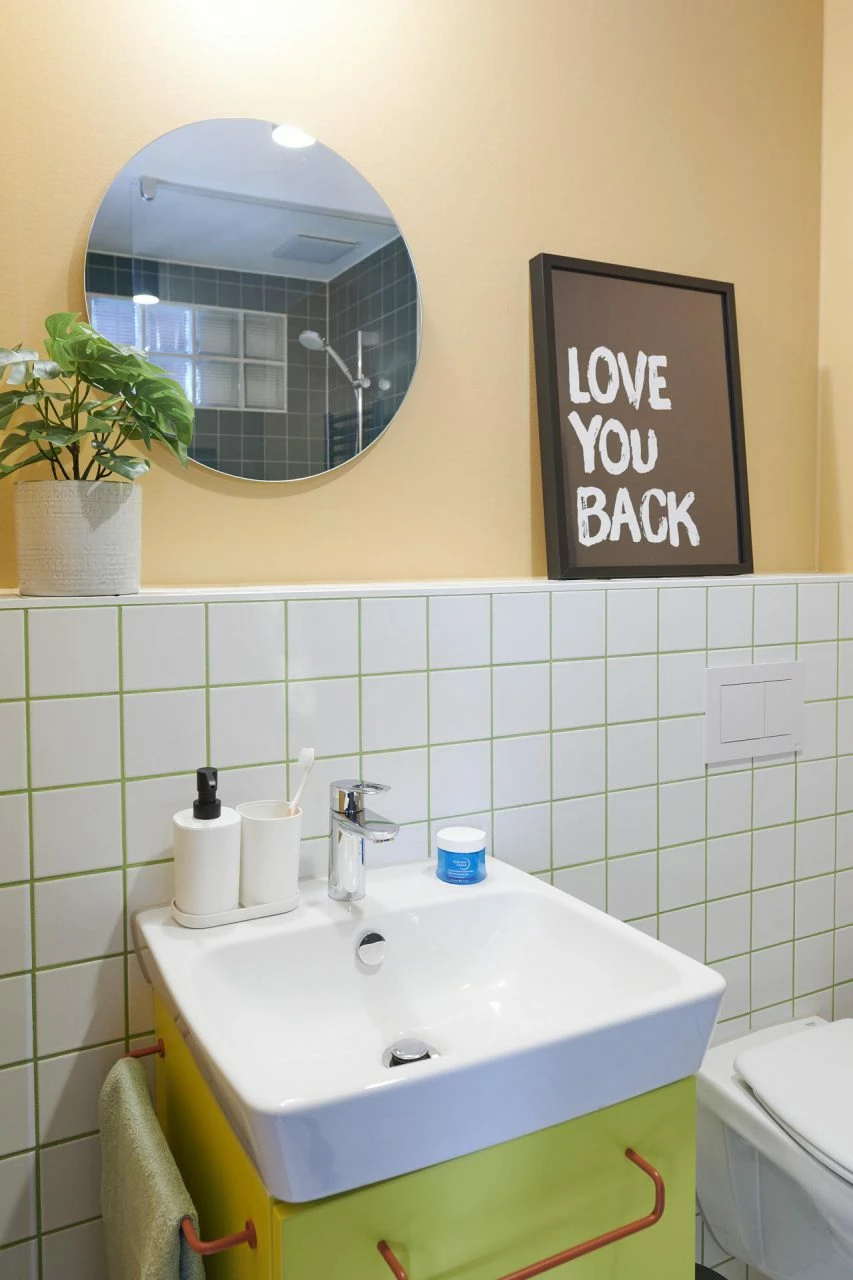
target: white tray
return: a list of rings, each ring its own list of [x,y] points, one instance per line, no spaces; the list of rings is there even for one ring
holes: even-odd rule
[[[176,922],[185,927],[197,929],[211,927],[283,914],[294,910],[299,904],[299,893],[289,900],[246,907],[241,907],[222,912],[202,915],[182,912],[177,906],[175,900],[171,900],[171,913]]]

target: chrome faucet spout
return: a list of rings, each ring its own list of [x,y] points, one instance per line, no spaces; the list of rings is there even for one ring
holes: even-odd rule
[[[344,780],[331,783],[328,890],[329,896],[336,901],[357,901],[364,897],[366,887],[365,844],[387,844],[396,837],[399,831],[398,825],[364,808],[364,795],[388,790],[388,786],[355,780]]]

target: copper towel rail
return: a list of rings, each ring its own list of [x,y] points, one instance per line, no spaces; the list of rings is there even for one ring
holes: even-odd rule
[[[499,1280],[529,1280],[557,1267],[577,1259],[654,1226],[663,1216],[665,1205],[665,1187],[663,1178],[659,1171],[636,1152],[629,1148],[623,1154],[647,1175],[654,1184],[655,1198],[652,1211],[645,1216],[511,1273],[505,1275]],[[377,1249],[396,1280],[409,1280],[408,1274],[394,1252],[384,1239],[377,1243]]]
[[[202,1256],[214,1255],[246,1243],[251,1250],[257,1248],[257,1233],[252,1219],[246,1221],[243,1231],[210,1241],[202,1241],[196,1233],[191,1218],[186,1215],[181,1221],[181,1229],[188,1246],[196,1253]],[[164,1042],[161,1037],[154,1044],[137,1048],[128,1052],[127,1057],[138,1059],[155,1055],[165,1059],[166,1051]]]

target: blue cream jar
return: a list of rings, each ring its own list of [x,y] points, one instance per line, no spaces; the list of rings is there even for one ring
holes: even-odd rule
[[[456,885],[477,883],[487,878],[485,854],[486,837],[484,831],[468,827],[448,827],[439,831],[437,837],[437,875],[440,880]]]

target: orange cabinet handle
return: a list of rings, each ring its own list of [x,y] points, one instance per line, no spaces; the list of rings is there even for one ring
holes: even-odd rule
[[[245,1243],[252,1249],[257,1248],[257,1238],[255,1226],[251,1220],[247,1220],[243,1231],[216,1240],[205,1242],[199,1239],[193,1227],[192,1220],[188,1217],[184,1217],[181,1221],[181,1228],[188,1245],[194,1252],[202,1256],[214,1255]]]
[[[653,1210],[646,1216],[501,1277],[500,1280],[529,1280],[557,1267],[577,1259],[654,1226],[663,1216],[665,1205],[665,1187],[663,1178],[659,1171],[631,1148],[625,1150],[625,1156],[648,1176],[656,1188]],[[376,1247],[396,1280],[409,1280],[408,1274],[391,1248],[385,1240],[381,1240]]]

